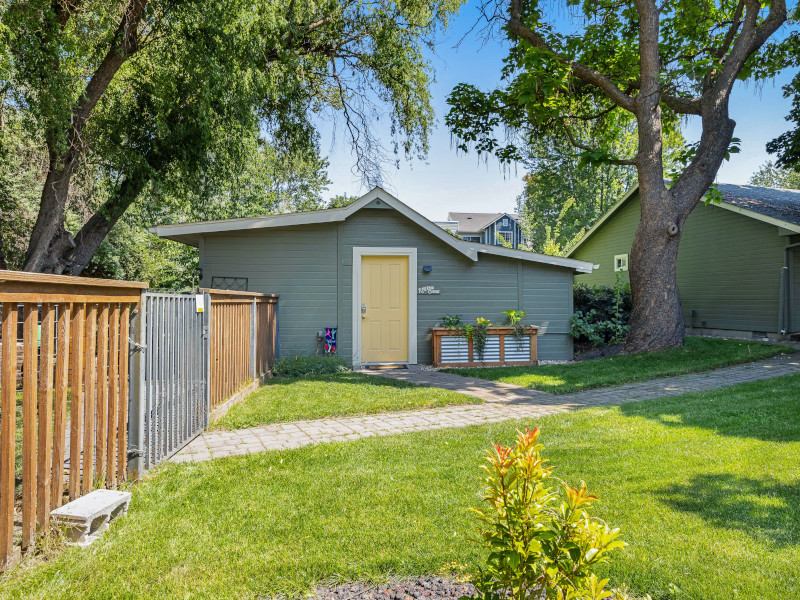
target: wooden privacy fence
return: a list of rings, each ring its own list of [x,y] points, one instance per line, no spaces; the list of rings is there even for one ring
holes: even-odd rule
[[[210,289],[204,289],[210,295],[209,407],[212,412],[218,409],[249,383],[257,381],[268,373],[275,360],[277,335],[277,295]]]
[[[227,407],[269,372],[277,352],[277,295],[204,289],[201,295],[146,293],[147,283],[105,280],[0,271],[0,572],[36,543],[37,535],[48,533],[50,511],[98,487],[115,487],[134,470],[136,475],[166,459],[208,425],[210,411]]]
[[[127,461],[129,324],[146,283],[126,282],[0,271],[0,488],[0,571],[6,567],[24,550],[34,545],[37,533],[48,533],[50,510],[61,505],[66,495],[72,500],[98,487],[114,487],[126,478]],[[21,377],[17,369],[19,353],[22,357]],[[22,526],[15,531],[15,521]]]

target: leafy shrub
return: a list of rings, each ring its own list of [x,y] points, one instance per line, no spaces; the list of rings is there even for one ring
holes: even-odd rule
[[[618,277],[616,284],[612,286],[592,286],[585,284],[575,284],[574,289],[574,311],[586,312],[594,309],[601,318],[610,320],[617,310],[617,304],[626,321],[630,315],[632,305],[630,285],[622,282]]]
[[[520,311],[509,309],[503,312],[507,317],[508,323],[512,329],[512,336],[519,340],[525,336],[526,328],[522,321],[523,318],[527,315],[527,311]]]
[[[334,356],[319,356],[315,357],[307,356],[296,356],[292,357],[282,357],[277,360],[272,370],[275,375],[294,377],[331,374],[350,371],[347,364],[342,358]]]
[[[592,569],[607,560],[611,551],[625,545],[618,538],[619,530],[610,528],[605,522],[587,514],[597,497],[589,493],[584,482],[579,488],[573,488],[551,476],[552,469],[541,456],[543,445],[538,443],[539,428],[532,431],[519,432],[516,445],[508,447],[496,443],[487,458],[484,500],[489,507],[485,510],[473,509],[481,522],[479,543],[489,551],[489,556],[475,583],[480,598],[487,600],[528,600],[553,599],[598,600],[612,596],[605,588],[608,580],[598,580]]]
[[[452,328],[460,328],[463,324],[461,315],[457,314],[448,314],[440,318],[440,321],[443,327]]]
[[[584,284],[574,285],[574,312],[571,325],[571,334],[577,343],[588,343],[593,346],[599,347],[623,342],[629,331],[628,323],[631,310],[631,300],[630,285],[622,283],[618,277],[615,286],[591,286]]]

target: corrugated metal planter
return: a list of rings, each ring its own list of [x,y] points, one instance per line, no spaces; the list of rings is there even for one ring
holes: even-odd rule
[[[523,338],[514,337],[512,327],[488,327],[483,357],[479,356],[472,339],[467,339],[463,330],[443,327],[432,327],[433,363],[435,367],[509,366],[537,365],[537,339],[538,327],[527,326]]]

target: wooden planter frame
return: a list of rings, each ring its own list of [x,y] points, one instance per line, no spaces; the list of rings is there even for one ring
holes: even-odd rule
[[[468,362],[442,362],[442,338],[450,336],[465,337],[464,328],[432,327],[433,367],[465,367],[488,366],[528,366],[538,364],[537,353],[538,326],[526,326],[525,330],[530,340],[530,355],[529,360],[520,361],[516,360],[505,360],[505,337],[513,337],[513,329],[509,327],[502,327],[495,326],[487,328],[487,335],[499,335],[499,345],[500,361],[480,362],[474,347],[473,339],[468,339]]]

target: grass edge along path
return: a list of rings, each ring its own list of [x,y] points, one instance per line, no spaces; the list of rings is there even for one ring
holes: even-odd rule
[[[284,422],[401,411],[451,405],[478,404],[483,402],[477,398],[438,388],[419,386],[414,384],[356,372],[337,373],[337,374],[279,378],[269,380],[246,399],[232,408],[226,415],[212,425],[211,429],[238,429]]]
[[[481,456],[493,441],[512,442],[517,428],[541,426],[546,458],[555,466],[554,474],[576,486],[583,479],[600,498],[594,513],[620,529],[628,546],[599,572],[615,586],[628,586],[638,597],[649,593],[655,600],[757,598],[792,598],[800,586],[800,475],[800,374],[718,390],[573,412],[545,418],[366,439],[161,468],[135,489],[130,512],[90,549],[70,549],[33,568],[20,567],[0,579],[0,598],[260,598],[283,594],[297,599],[321,581],[370,579],[444,572],[473,572],[485,557],[468,539],[476,529],[467,507],[479,505]]]
[[[670,376],[704,372],[718,368],[740,364],[795,351],[791,346],[773,343],[730,339],[689,337],[685,347],[630,355],[619,355],[566,364],[511,367],[451,368],[441,370],[448,373],[528,387],[555,394],[561,394],[644,381]]]

